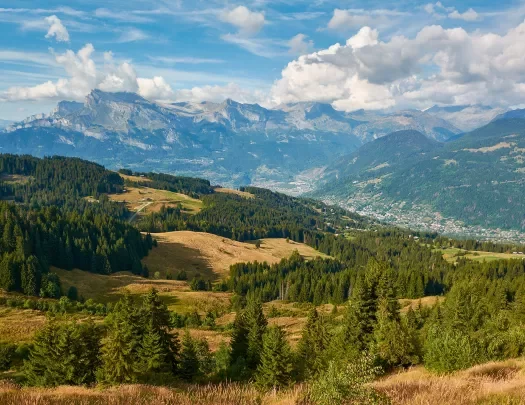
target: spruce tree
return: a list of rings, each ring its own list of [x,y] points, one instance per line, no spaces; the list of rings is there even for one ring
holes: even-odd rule
[[[111,330],[108,335],[103,341],[101,352],[102,366],[98,374],[98,381],[109,384],[116,384],[133,383],[137,381],[138,375],[136,353],[134,352],[133,341],[134,338],[131,334],[131,330],[121,323],[120,327],[116,327]]]
[[[179,369],[179,374],[181,378],[187,381],[191,381],[195,379],[199,374],[199,362],[196,350],[194,341],[191,337],[187,329],[182,340],[182,344],[181,351]]]
[[[260,358],[261,360],[256,372],[255,377],[257,385],[264,388],[272,388],[276,389],[288,386],[292,383],[293,362],[291,350],[286,340],[285,335],[282,329],[276,326],[268,328],[264,336],[262,350]]]
[[[267,321],[264,315],[261,301],[257,299],[248,300],[248,304],[245,311],[245,319],[248,332],[248,344],[246,358],[248,368],[255,370],[260,362],[260,358],[263,342],[263,337],[267,327]]]
[[[330,344],[330,335],[327,329],[325,319],[320,316],[315,308],[310,311],[307,322],[302,332],[302,336],[298,344],[297,351],[297,356],[299,363],[299,370],[301,378],[306,379],[313,377],[323,370],[326,366],[327,355],[326,352]]]

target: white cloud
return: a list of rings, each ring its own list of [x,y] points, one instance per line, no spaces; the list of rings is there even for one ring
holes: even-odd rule
[[[264,38],[250,38],[236,34],[226,34],[221,36],[221,39],[225,41],[236,45],[256,55],[269,58],[285,54],[287,53],[277,49],[287,45],[270,39]]]
[[[287,65],[282,72],[282,77],[274,83],[271,92],[272,100],[276,103],[304,101],[318,101],[331,102],[335,106],[349,111],[358,108],[383,108],[395,105],[404,106],[420,106],[438,102],[444,104],[478,104],[511,105],[519,103],[525,96],[525,22],[503,35],[475,32],[469,33],[462,28],[446,29],[437,25],[424,27],[414,38],[395,36],[385,43],[379,40],[377,31],[365,27],[347,41],[345,45],[336,44],[324,50],[301,56]]]
[[[312,40],[307,40],[308,36],[301,33],[296,35],[288,41],[288,45],[290,49],[289,52],[293,54],[304,54],[310,52],[313,48],[314,44]]]
[[[169,57],[157,56],[155,57],[150,57],[151,60],[154,61],[167,64],[189,64],[193,65],[200,64],[221,64],[226,61],[219,59],[206,58],[190,57]]]
[[[155,77],[151,79],[145,78],[137,78],[138,88],[138,93],[143,97],[148,99],[159,100],[166,100],[172,98],[174,94],[169,84],[165,81],[163,77],[159,76],[155,76]]]
[[[475,21],[479,19],[480,17],[478,13],[474,10],[474,9],[470,8],[468,10],[463,13],[460,13],[456,10],[449,14],[449,18],[456,19],[460,19],[466,21]]]
[[[217,102],[221,102],[227,99],[233,99],[239,102],[246,103],[260,103],[264,104],[267,99],[267,93],[260,91],[254,91],[242,88],[234,83],[229,83],[229,84],[222,86],[215,85],[211,86],[194,87],[190,89],[183,89],[175,92],[175,99],[180,101],[199,102],[208,101]]]
[[[117,38],[117,42],[122,43],[141,41],[145,40],[150,39],[150,35],[139,29],[130,27],[132,28],[126,28],[128,29],[122,31],[118,39]]]
[[[343,29],[349,30],[349,29],[371,25],[373,21],[372,17],[368,15],[359,14],[355,14],[347,10],[335,9],[332,17],[328,24],[327,28],[336,30]]]
[[[116,64],[110,51],[104,54],[104,64],[102,68],[98,68],[93,60],[94,48],[92,44],[87,44],[76,53],[69,50],[62,54],[55,54],[55,62],[63,68],[67,76],[54,81],[50,81],[31,87],[12,87],[0,95],[0,100],[7,101],[54,99],[67,100],[82,100],[92,90],[96,88],[106,91],[124,91],[137,92],[144,97],[152,99],[160,99],[169,98],[173,93],[168,83],[160,75],[150,79],[138,77],[132,65],[127,62]]]
[[[366,46],[375,45],[378,43],[378,38],[379,34],[378,31],[369,27],[362,27],[357,34],[347,40],[346,45],[352,47],[350,48],[356,49],[361,48]]]
[[[263,13],[255,12],[250,11],[246,6],[239,6],[231,10],[223,11],[220,15],[220,19],[224,22],[231,24],[239,29],[239,34],[247,36],[255,35],[257,33],[261,30],[265,23],[265,17]]]
[[[46,17],[45,20],[49,25],[49,28],[45,37],[50,38],[54,37],[58,42],[69,42],[69,34],[66,28],[61,21],[56,15],[51,15],[53,16]]]

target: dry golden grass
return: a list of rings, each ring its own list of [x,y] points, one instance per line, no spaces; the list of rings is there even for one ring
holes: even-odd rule
[[[178,312],[189,312],[196,309],[201,314],[211,310],[226,311],[230,303],[231,293],[204,291],[191,291],[187,282],[183,281],[160,279],[154,279],[152,272],[150,278],[139,277],[127,272],[122,272],[110,275],[96,274],[79,270],[65,270],[53,268],[52,271],[59,275],[64,291],[72,285],[76,286],[80,295],[87,299],[91,298],[97,302],[117,302],[126,291],[138,296],[145,294],[153,288],[159,291],[159,294],[170,310]]]
[[[443,296],[429,296],[416,299],[398,299],[401,306],[401,312],[407,312],[411,308],[414,310],[420,306],[423,307],[431,307],[435,305],[444,301],[445,297]]]
[[[158,212],[162,206],[170,206],[174,207],[181,204],[184,211],[190,213],[198,213],[202,207],[202,201],[195,199],[183,194],[146,187],[127,187],[125,192],[118,194],[112,194],[108,197],[113,201],[124,202],[130,211],[137,212],[139,209],[141,213],[154,212]]]
[[[462,249],[454,248],[449,248],[440,250],[443,252],[443,258],[449,262],[454,263],[460,258],[464,258],[475,261],[490,261],[506,259],[525,259],[525,256],[523,255],[508,253],[499,253],[483,251],[470,251]],[[459,253],[466,253],[465,255],[460,257],[456,256]]]
[[[78,387],[60,387],[53,389],[22,388],[14,384],[0,382],[0,402],[4,405],[94,405],[144,405],[148,404],[167,405],[294,405],[300,393],[300,388],[280,393],[272,393],[262,394],[249,385],[232,384],[203,386],[189,385],[176,388],[170,388],[141,385],[127,385],[103,390]]]
[[[127,385],[106,389],[98,389],[79,387],[60,387],[53,389],[23,388],[12,383],[0,381],[0,403],[7,405],[59,404],[64,405],[88,404],[92,405],[149,404],[244,405],[296,405],[304,392],[304,386],[299,385],[279,393],[261,393],[252,386],[245,384],[193,385],[180,385],[174,388],[139,385]],[[385,377],[372,384],[375,388],[389,396],[393,405],[510,405],[525,404],[525,360],[511,360],[503,362],[488,363],[448,376],[436,376],[419,367],[403,372]]]
[[[218,187],[214,189],[215,192],[229,194],[233,194],[247,198],[254,198],[256,197],[252,194],[247,192],[243,192],[238,190],[226,188]]]
[[[152,274],[158,270],[163,277],[167,272],[174,274],[181,270],[185,270],[190,278],[197,273],[206,278],[214,279],[228,276],[229,268],[233,263],[255,261],[273,263],[279,262],[282,258],[289,257],[295,250],[308,259],[317,256],[327,257],[309,246],[291,241],[287,243],[285,239],[263,239],[261,246],[258,250],[254,243],[245,243],[234,241],[230,239],[207,233],[186,231],[171,232],[154,234],[159,243],[158,247],[153,250],[148,257],[144,258],[143,263],[147,265]]]
[[[0,307],[0,341],[9,342],[29,342],[37,331],[43,326],[46,321],[45,315],[40,311],[11,308]]]
[[[7,183],[26,184],[31,180],[34,178],[31,176],[27,176],[15,174],[11,174],[3,173],[1,174],[0,175],[0,180]]]
[[[417,367],[405,372],[389,376],[373,384],[378,389],[392,398],[394,404],[405,405],[451,405],[462,404],[466,405],[483,404],[525,404],[525,362],[521,360],[508,360],[510,361],[486,363],[448,376],[437,376],[430,373],[421,367]]]
[[[139,176],[127,175],[121,173],[117,173],[125,180],[129,180],[135,182],[151,182],[151,179],[144,177]]]

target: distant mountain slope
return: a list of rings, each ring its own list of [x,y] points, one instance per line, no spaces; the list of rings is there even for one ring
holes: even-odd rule
[[[38,156],[58,154],[94,160],[111,168],[128,167],[135,170],[177,173],[208,178],[217,183],[234,186],[252,184],[279,189],[305,191],[320,170],[339,157],[350,153],[363,144],[396,130],[417,129],[434,139],[445,140],[461,131],[443,120],[419,111],[356,113],[347,113],[333,109],[329,104],[315,103],[296,103],[269,110],[257,104],[244,104],[229,100],[219,103],[206,102],[198,103],[183,102],[167,104],[152,103],[134,93],[108,93],[94,89],[86,98],[84,103],[61,101],[49,115],[39,114],[8,126],[0,135],[0,152],[32,154]]]
[[[314,195],[351,206],[360,212],[383,213],[395,207],[401,217],[410,212],[423,214],[440,213],[433,217],[438,223],[441,217],[448,217],[466,224],[490,228],[525,230],[525,119],[499,119],[454,141],[440,145],[425,144],[416,133],[406,136],[399,133],[390,135],[366,145],[347,157],[339,159],[327,172],[324,182]]]
[[[505,112],[503,108],[480,105],[442,106],[444,107],[435,105],[424,112],[447,121],[456,127],[464,131],[471,131],[485,125],[499,115]]]

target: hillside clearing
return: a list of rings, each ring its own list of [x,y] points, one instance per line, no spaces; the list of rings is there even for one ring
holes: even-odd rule
[[[439,249],[443,254],[443,258],[448,261],[452,263],[456,262],[460,258],[464,258],[475,261],[492,261],[506,259],[525,259],[525,255],[521,254],[507,253],[501,253],[482,251],[472,251],[456,248],[448,248],[444,249]]]
[[[226,188],[218,187],[214,189],[215,192],[229,194],[233,194],[247,198],[254,198],[256,197],[252,194],[247,192],[245,192],[238,190]]]
[[[182,210],[188,213],[194,214],[200,211],[202,207],[202,201],[190,197],[184,194],[178,193],[146,187],[127,187],[124,193],[116,194],[112,194],[108,197],[113,201],[124,202],[129,210],[133,212],[142,211],[143,213],[150,212],[159,212],[162,206],[171,207],[182,206]]]
[[[208,233],[185,231],[172,232],[152,234],[158,242],[158,247],[152,250],[149,255],[143,259],[143,263],[147,265],[151,274],[158,271],[164,279],[167,272],[173,274],[181,270],[186,271],[190,279],[197,274],[209,279],[222,278],[228,276],[229,268],[233,263],[256,261],[262,262],[277,263],[282,259],[288,257],[296,250],[303,256],[308,259],[319,256],[323,257],[327,256],[304,244],[286,240],[281,238],[277,239],[262,239],[260,248],[256,249],[255,242],[246,243],[234,241],[230,239]]]
[[[46,317],[42,312],[28,309],[23,310],[19,309],[0,307],[0,342],[30,342],[36,332],[46,323]]]

